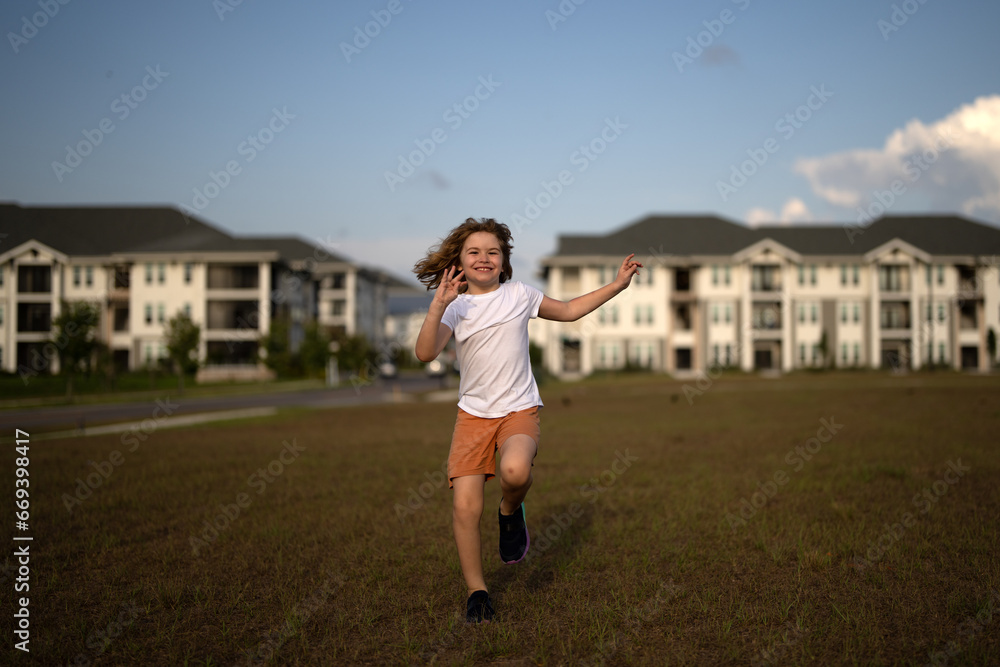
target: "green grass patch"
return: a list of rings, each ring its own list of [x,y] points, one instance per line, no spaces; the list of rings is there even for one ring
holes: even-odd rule
[[[572,384],[549,382],[543,391],[542,439],[527,504],[533,549],[526,563],[505,567],[496,554],[497,528],[493,510],[482,519],[486,572],[499,620],[481,628],[463,623],[465,592],[451,531],[451,492],[438,485],[454,421],[454,405],[413,403],[306,411],[251,422],[155,432],[133,452],[116,436],[41,442],[31,447],[31,653],[40,663],[205,665],[260,664],[926,664],[938,652],[952,665],[1000,663],[1000,562],[998,558],[1000,379],[958,375],[800,374],[780,379],[724,374],[697,395],[660,376],[631,374]],[[123,459],[95,489],[85,484],[116,449]],[[487,509],[500,497],[496,480],[487,484]],[[91,494],[65,507],[81,483]],[[3,474],[13,480],[13,457],[5,458]]]

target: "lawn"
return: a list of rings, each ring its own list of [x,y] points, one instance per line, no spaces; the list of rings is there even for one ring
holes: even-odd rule
[[[496,555],[498,482],[490,481],[483,527],[486,574],[499,618],[491,625],[469,626],[462,621],[466,594],[451,533],[449,492],[441,474],[456,409],[449,403],[410,403],[297,412],[260,420],[154,432],[141,443],[114,436],[42,442],[30,447],[30,593],[8,593],[4,602],[29,594],[31,661],[39,664],[204,665],[269,664],[703,664],[707,665],[886,664],[1000,664],[1000,521],[1000,378],[937,374],[847,374],[763,378],[727,375],[695,385],[643,374],[543,387],[542,442],[526,507],[533,545],[527,562],[506,567]],[[4,630],[9,665],[25,662],[9,621]],[[0,574],[8,587],[18,575],[14,542]],[[5,458],[3,474],[13,495],[14,455]]]

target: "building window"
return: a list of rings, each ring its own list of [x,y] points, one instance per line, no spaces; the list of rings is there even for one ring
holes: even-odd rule
[[[945,308],[943,304],[938,304],[938,322],[945,322]]]
[[[93,279],[94,271],[92,266],[87,266],[85,270],[85,284],[88,288],[93,286]]]
[[[617,326],[618,322],[618,308],[616,304],[611,307],[611,323]]]
[[[731,305],[726,304],[724,310],[724,323],[731,323]]]
[[[652,305],[647,305],[647,323],[651,325],[654,323],[654,309]],[[650,359],[652,359],[652,353],[650,353]]]
[[[2,326],[4,322],[4,309],[3,305],[0,305],[0,326]]]
[[[814,287],[817,283],[817,268],[815,264],[811,264],[810,267],[810,284]]]
[[[848,320],[847,309],[847,305],[842,303],[841,308],[841,322],[845,324]]]
[[[73,287],[80,287],[81,283],[81,266],[73,266]]]
[[[184,263],[183,278],[184,284],[191,284],[192,280],[193,268],[193,263]]]
[[[717,344],[713,344],[713,366],[719,366],[720,360],[720,346]]]
[[[848,362],[848,345],[844,342],[841,347],[841,357],[842,365],[846,365]]]
[[[926,285],[929,286],[932,284],[932,276],[933,274],[932,265],[928,264],[926,267],[926,273],[925,271],[926,279]]]
[[[3,287],[4,283],[4,267],[0,265],[0,287]]]
[[[926,315],[925,320],[928,322],[932,322],[933,318],[933,306],[929,302],[926,306]]]
[[[157,307],[157,322],[161,324],[165,322],[165,307],[163,303],[159,303]]]
[[[841,265],[841,285],[846,287],[847,283],[847,265]]]
[[[802,342],[799,347],[799,356],[801,365],[805,365],[806,361],[806,345]]]
[[[718,305],[713,304],[711,309],[712,323],[715,324],[719,322],[719,312]]]
[[[853,306],[853,320],[856,324],[860,322],[860,306],[856,302]]]
[[[945,362],[945,347],[944,343],[939,343],[938,352],[939,350],[939,363],[944,364]]]
[[[713,287],[719,285],[719,266],[714,264],[713,264],[711,268],[711,279]]]
[[[725,344],[725,365],[729,367],[732,363],[731,356],[731,348],[730,344]]]
[[[805,265],[798,265],[798,284],[803,287],[805,283]]]
[[[153,265],[150,263],[145,263],[145,284],[151,285],[153,281]]]
[[[341,316],[345,315],[346,307],[346,300],[340,299],[334,299],[331,304],[332,316]]]
[[[811,304],[811,322],[815,324],[818,320],[818,309],[816,304]]]
[[[147,325],[151,325],[153,321],[153,309],[151,304],[147,303],[144,310],[145,316],[145,322]]]
[[[944,265],[937,265],[937,285],[944,285]]]
[[[813,344],[812,349],[812,365],[818,365],[819,361],[819,344]]]
[[[852,267],[852,279],[853,285],[858,286],[860,281],[860,268],[857,264]]]
[[[158,284],[165,285],[165,263],[159,263],[157,269],[157,274]]]
[[[798,319],[800,323],[805,323],[805,306],[800,303],[798,310]]]
[[[853,343],[853,361],[854,365],[858,365],[860,361],[860,343]]]
[[[636,325],[641,325],[642,321],[642,309],[640,305],[636,305],[634,310],[635,322]]]
[[[190,303],[185,303],[183,307],[183,312],[185,316],[189,319],[191,318],[191,307]]]
[[[607,321],[607,308],[601,307],[598,312],[598,318],[600,324],[605,324]]]
[[[145,346],[145,360],[147,365],[151,365],[153,358],[153,348],[152,344],[148,343]]]
[[[724,268],[724,273],[723,277],[724,285],[729,286],[730,284],[730,268],[727,264]]]
[[[345,289],[346,278],[344,273],[334,273],[331,277],[331,283],[332,289]]]

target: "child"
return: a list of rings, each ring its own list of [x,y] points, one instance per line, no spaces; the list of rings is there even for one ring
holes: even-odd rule
[[[625,258],[613,283],[567,302],[551,299],[531,286],[512,281],[510,228],[494,220],[469,218],[413,268],[421,283],[436,291],[416,341],[415,354],[424,363],[436,359],[454,333],[461,372],[457,418],[448,460],[449,486],[454,489],[453,526],[461,567],[468,588],[467,621],[476,623],[492,619],[494,611],[483,575],[480,530],[486,480],[495,476],[495,456],[500,455],[499,551],[502,561],[511,565],[525,558],[530,542],[524,515],[523,500],[532,483],[531,469],[540,438],[539,409],[543,405],[529,363],[527,325],[530,318],[538,317],[558,321],[574,321],[588,314],[628,287],[641,265],[632,259],[634,254]]]

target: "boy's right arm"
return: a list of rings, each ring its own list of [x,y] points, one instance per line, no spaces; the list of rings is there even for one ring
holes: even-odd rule
[[[431,304],[418,336],[415,348],[416,357],[422,362],[430,362],[438,356],[446,345],[452,333],[451,328],[441,322],[446,306],[440,306],[435,299]]]
[[[457,267],[451,267],[445,273],[436,291],[418,336],[415,351],[416,357],[423,362],[429,362],[436,358],[444,348],[452,334],[451,328],[441,322],[447,306],[457,298],[462,282],[463,271],[457,271]]]

